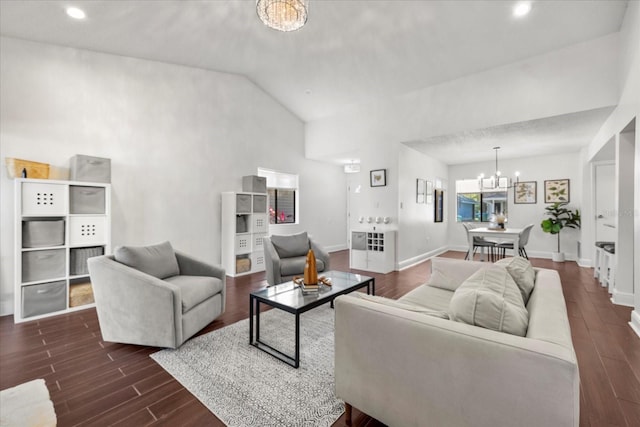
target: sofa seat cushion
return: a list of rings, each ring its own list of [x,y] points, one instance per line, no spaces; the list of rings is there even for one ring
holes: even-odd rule
[[[302,232],[294,235],[272,235],[270,239],[280,258],[286,258],[302,256],[306,256],[310,248],[309,238],[306,232]]]
[[[400,302],[419,306],[437,311],[448,311],[453,292],[446,290],[425,285],[421,285],[416,288],[397,300]]]
[[[525,305],[526,305],[533,290],[535,282],[535,272],[529,260],[519,256],[509,258],[505,258],[495,262],[495,265],[499,265],[505,267],[514,280],[520,291]]]
[[[524,305],[520,291],[505,267],[491,265],[486,268],[479,270],[468,279],[455,291],[451,300],[449,312],[451,319],[461,322],[485,328],[520,336],[526,336],[528,324],[528,312]]]
[[[383,297],[381,296],[369,295],[362,292],[352,292],[350,295],[375,303],[391,307],[395,307],[401,309],[419,313],[444,319],[449,319],[448,313],[443,310],[434,310],[418,305],[408,303],[401,301]]]
[[[289,258],[285,258],[280,260],[280,273],[282,277],[287,276],[300,275],[304,273],[304,269],[306,262],[306,252],[305,256],[301,256]],[[316,271],[321,272],[325,270],[324,262],[320,259],[316,257]]]
[[[170,278],[166,278],[165,281],[170,283],[179,287],[181,291],[182,305],[182,312],[186,313],[194,307],[209,298],[221,292],[223,285],[221,280],[217,278],[205,276],[195,276],[179,275]]]
[[[173,249],[169,241],[155,245],[135,247],[137,246],[121,246],[116,248],[114,252],[114,258],[116,261],[155,277],[161,279],[168,277],[175,276],[180,274],[178,263]]]

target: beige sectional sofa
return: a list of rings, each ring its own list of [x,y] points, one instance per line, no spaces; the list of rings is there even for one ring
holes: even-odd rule
[[[353,294],[341,296],[335,300],[335,376],[337,396],[346,402],[348,415],[352,406],[390,426],[553,426],[579,426],[579,373],[559,276],[555,270],[535,269],[535,284],[526,303],[528,323],[524,337],[441,317],[451,316],[451,301],[461,285],[479,270],[487,267],[489,263],[433,258],[432,263],[432,280],[394,302]]]

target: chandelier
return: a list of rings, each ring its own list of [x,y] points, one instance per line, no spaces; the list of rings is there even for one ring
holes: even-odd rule
[[[495,174],[489,177],[490,178],[485,178],[484,172],[478,176],[478,180],[481,190],[507,190],[511,186],[508,178],[503,176],[502,176],[501,172],[498,167],[498,151],[501,147],[497,146],[492,148],[495,150]],[[519,179],[520,173],[516,171],[514,175],[515,175],[516,179],[516,184],[519,184]]]
[[[269,27],[283,32],[294,31],[304,26],[307,20],[308,10],[308,0],[257,0],[256,5],[257,13],[262,22]]]

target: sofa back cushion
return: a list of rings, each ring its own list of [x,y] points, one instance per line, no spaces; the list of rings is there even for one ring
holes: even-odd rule
[[[519,336],[526,336],[528,324],[528,312],[524,305],[520,291],[513,279],[506,269],[500,266],[491,265],[478,271],[457,288],[451,300],[449,309],[451,319],[461,322]]]
[[[381,296],[369,295],[362,292],[354,292],[349,295],[378,304],[398,308],[405,310],[419,313],[443,319],[449,319],[448,313],[444,311],[430,309],[426,307],[405,302],[383,297]]]
[[[527,304],[535,283],[535,272],[529,260],[519,256],[511,258],[505,258],[495,262],[495,265],[499,265],[505,267],[514,280],[520,291],[525,305]]]
[[[426,285],[454,292],[461,284],[473,274],[480,269],[486,267],[486,263],[471,261],[466,261],[455,259],[451,259],[435,257],[431,259],[431,275]]]
[[[135,247],[137,246],[121,246],[116,248],[114,252],[114,257],[116,261],[160,279],[162,279],[180,274],[178,263],[173,249],[169,241],[155,245]]]
[[[270,239],[280,258],[287,258],[301,256],[306,256],[310,248],[309,239],[306,231],[293,235],[272,235]]]

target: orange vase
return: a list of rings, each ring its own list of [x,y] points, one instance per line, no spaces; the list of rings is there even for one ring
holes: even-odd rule
[[[317,285],[318,281],[318,278],[316,266],[316,259],[313,250],[310,249],[308,252],[305,266],[304,271],[304,283],[307,285]]]

